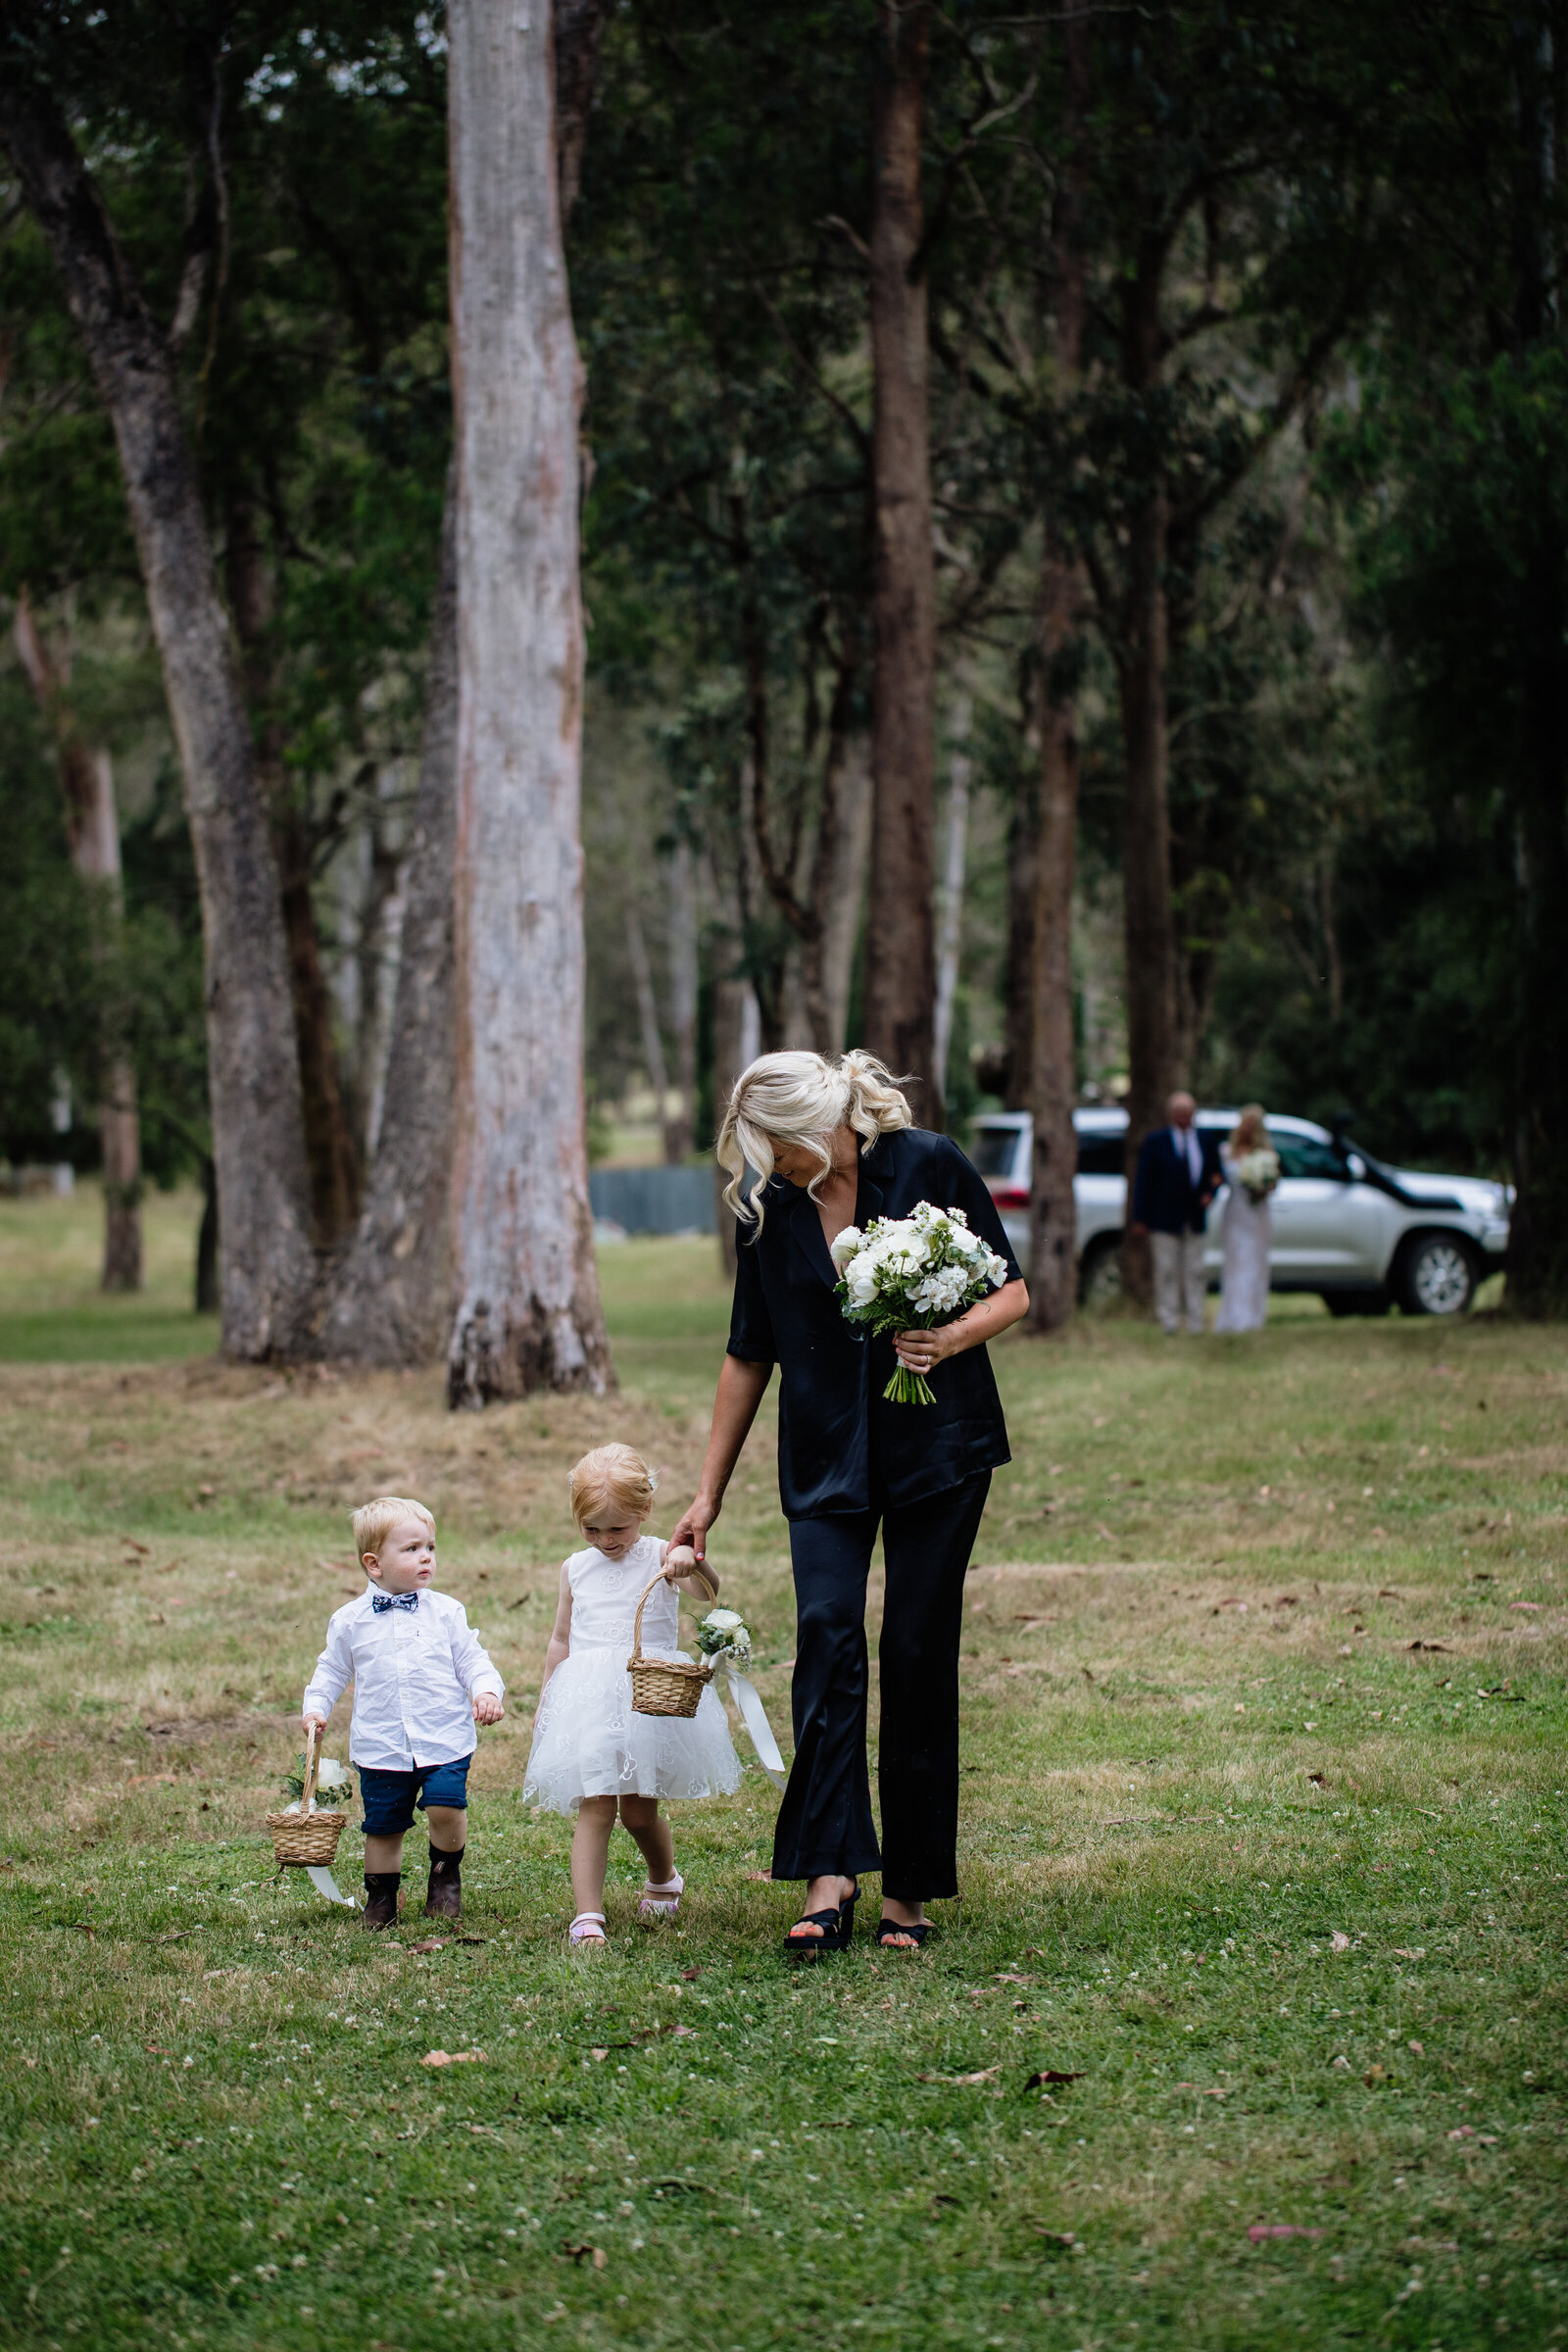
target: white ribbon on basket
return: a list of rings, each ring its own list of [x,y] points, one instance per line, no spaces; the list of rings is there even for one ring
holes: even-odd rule
[[[782,1757],[760,1695],[754,1684],[737,1670],[723,1652],[710,1657],[714,1675],[721,1673],[727,1678],[730,1696],[742,1718],[761,1767],[778,1791],[785,1789],[786,1778]]]

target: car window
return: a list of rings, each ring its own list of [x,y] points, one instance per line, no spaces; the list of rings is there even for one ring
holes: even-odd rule
[[[1311,1178],[1344,1181],[1348,1175],[1346,1163],[1340,1152],[1331,1144],[1270,1128],[1267,1130],[1269,1143],[1279,1155],[1282,1175],[1288,1178]]]
[[[1119,1176],[1125,1172],[1125,1135],[1091,1134],[1078,1135],[1076,1172],[1081,1175]]]
[[[971,1158],[978,1172],[983,1178],[1002,1178],[1011,1173],[1021,1132],[1011,1127],[985,1126],[975,1129]]]

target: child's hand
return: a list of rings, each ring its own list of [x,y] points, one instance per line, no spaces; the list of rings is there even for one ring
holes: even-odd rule
[[[664,1579],[673,1585],[696,1570],[698,1563],[695,1551],[689,1544],[672,1544],[667,1548],[663,1572]]]
[[[318,1713],[306,1711],[302,1719],[307,1745],[315,1733],[319,1732],[324,1733],[326,1723],[326,1719]]]
[[[505,1712],[503,1699],[494,1693],[482,1691],[472,1699],[472,1710],[475,1723],[479,1725],[493,1724],[502,1720]]]

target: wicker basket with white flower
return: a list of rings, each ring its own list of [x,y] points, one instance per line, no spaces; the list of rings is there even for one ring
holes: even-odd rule
[[[920,1201],[906,1218],[874,1218],[864,1230],[848,1226],[831,1242],[830,1252],[841,1277],[835,1292],[846,1319],[879,1334],[930,1328],[949,1321],[1007,1282],[1007,1263],[970,1229],[963,1211]],[[900,1363],[882,1394],[888,1401],[931,1404],[936,1398],[924,1376]]]

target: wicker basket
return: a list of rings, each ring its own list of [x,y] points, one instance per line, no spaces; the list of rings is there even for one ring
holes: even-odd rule
[[[279,1868],[332,1865],[340,1838],[349,1815],[335,1810],[311,1811],[319,1758],[321,1731],[313,1729],[309,1742],[304,1787],[299,1810],[273,1813],[265,1818],[272,1837],[275,1859]]]
[[[627,1663],[632,1683],[632,1703],[634,1711],[662,1717],[695,1717],[703,1691],[714,1672],[710,1663],[645,1657],[641,1645],[641,1630],[645,1603],[664,1577],[662,1568],[646,1587],[639,1599],[634,1626],[634,1649]],[[717,1595],[700,1569],[686,1572],[698,1576],[711,1602]]]

